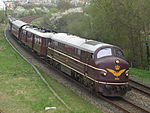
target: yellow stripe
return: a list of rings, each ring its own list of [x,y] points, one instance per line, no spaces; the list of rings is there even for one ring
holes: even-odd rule
[[[48,47],[48,49],[50,49],[56,52],[69,58],[82,64],[92,68],[96,70],[107,72],[106,70],[94,67],[90,65],[80,61],[70,56],[63,53],[52,48]]]
[[[104,84],[118,85],[121,85],[128,84],[128,82],[124,83],[114,83],[104,82],[98,81],[88,76],[86,76],[86,75],[71,67],[60,61],[56,59],[51,57],[52,56],[47,55],[48,57],[58,62],[71,69],[77,72],[83,76],[97,83]]]
[[[60,61],[56,59],[51,57],[51,56],[48,55],[48,57],[49,57],[58,62],[71,69],[75,71],[84,76],[84,74],[73,68]]]

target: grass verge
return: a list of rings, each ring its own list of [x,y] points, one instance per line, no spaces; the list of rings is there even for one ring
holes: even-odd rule
[[[150,84],[150,71],[148,70],[139,69],[135,68],[131,68],[130,70],[130,74],[134,76],[136,76],[141,80],[146,81],[144,82],[149,82]]]
[[[65,100],[66,104],[70,106],[72,108],[72,112],[70,113],[100,113],[99,109],[98,111],[97,108],[95,106],[90,104],[90,103],[83,99],[72,91],[67,88],[67,87],[62,84],[57,82],[57,81],[53,79],[46,73],[40,69],[39,69],[43,76],[48,82],[49,84],[50,82],[50,87],[51,85],[54,90],[55,88],[55,90],[62,99]]]
[[[32,21],[32,24],[37,26],[41,26],[41,23],[44,21],[44,17],[40,17],[42,18],[38,18]]]

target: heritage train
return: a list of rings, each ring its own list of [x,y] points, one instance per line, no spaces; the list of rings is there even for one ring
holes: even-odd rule
[[[129,65],[127,61],[125,60],[124,55],[122,51],[119,47],[112,45],[92,40],[90,40],[78,37],[79,36],[72,35],[65,33],[59,33],[29,24],[19,20],[9,17],[9,29],[12,34],[23,44],[27,46],[32,50],[37,53],[41,56],[45,58],[50,64],[54,66],[58,69],[80,82],[90,89],[100,93],[105,96],[116,97],[120,97],[125,96],[126,92],[130,90],[130,87],[128,83],[129,79]]]

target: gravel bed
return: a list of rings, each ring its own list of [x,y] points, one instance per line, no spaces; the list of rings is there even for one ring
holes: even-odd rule
[[[139,93],[141,92],[134,90],[130,90],[132,91],[128,92],[124,98],[139,106],[141,106],[141,107],[146,109],[146,110],[150,111],[150,98],[149,97],[142,94]]]

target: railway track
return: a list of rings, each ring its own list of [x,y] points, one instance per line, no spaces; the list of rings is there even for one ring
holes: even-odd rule
[[[30,23],[37,18],[39,18],[43,16],[44,15],[37,15],[33,16],[29,16],[21,18],[19,19],[27,23]]]
[[[114,103],[121,107],[122,108],[126,110],[130,113],[150,113],[149,111],[131,102],[130,101],[123,98],[111,98],[110,100]]]
[[[142,108],[141,107],[134,104],[129,101],[124,99],[125,98],[117,98],[113,99],[111,98],[107,98],[103,96],[101,96],[101,95],[97,93],[95,95],[95,92],[90,90],[90,89],[84,86],[79,82],[73,79],[62,72],[58,70],[51,65],[49,64],[44,60],[38,57],[36,57],[37,59],[42,61],[43,63],[47,63],[48,66],[52,69],[56,71],[59,71],[60,74],[64,76],[72,82],[73,82],[80,86],[80,87],[84,87],[82,88],[86,89],[99,99],[103,100],[110,104],[120,111],[124,112],[125,113],[150,113],[150,112]],[[28,19],[30,20],[26,20],[26,22],[30,23],[32,19],[33,21],[35,18],[35,17],[33,18]],[[30,60],[30,57],[29,58]]]
[[[69,76],[68,76],[65,74],[62,75],[64,76],[70,80],[71,81],[79,85],[79,86],[84,88],[85,89],[86,89],[91,93],[97,97],[107,102],[112,105],[117,109],[120,111],[124,112],[125,113],[150,113],[149,111],[131,102],[123,98],[111,98],[105,97],[98,93],[94,94],[96,93],[93,91],[92,91],[86,87],[84,86],[79,82],[73,79]],[[59,70],[54,69],[57,71]],[[45,62],[44,59],[43,62]],[[63,73],[61,72],[60,72],[61,74]]]
[[[129,83],[133,89],[137,90],[137,91],[141,92],[146,95],[149,96],[150,96],[150,87],[147,86],[142,84],[142,83],[137,82],[131,79],[130,79]]]

